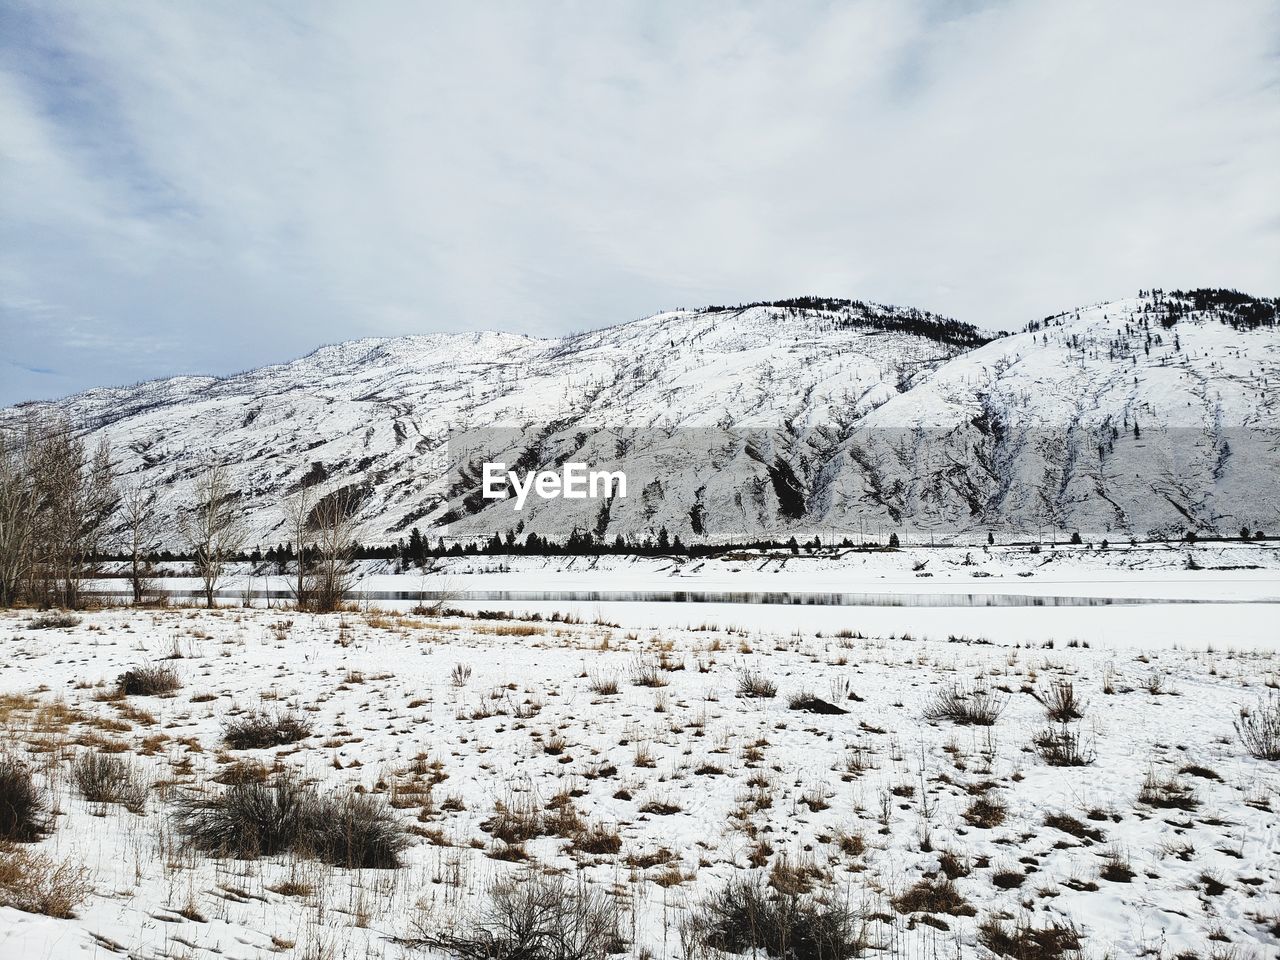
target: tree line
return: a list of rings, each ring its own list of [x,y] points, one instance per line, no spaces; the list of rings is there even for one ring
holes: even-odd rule
[[[813,296],[804,296],[779,300],[750,302],[734,306],[710,305],[702,309],[706,313],[737,311],[760,307],[788,310],[795,314],[809,312],[845,313],[834,322],[837,328],[855,329],[863,327],[906,333],[930,339],[936,342],[969,348],[980,346],[991,341],[994,335],[985,334],[973,325],[919,309],[888,306],[853,299]]]
[[[91,450],[65,419],[55,414],[33,413],[0,425],[0,607],[19,604],[76,609],[86,604],[84,583],[101,575],[103,562],[110,557],[121,562],[136,604],[148,598],[155,561],[176,556],[156,549],[165,516],[156,492],[138,483],[123,482],[115,476],[109,443],[103,438]],[[315,486],[302,486],[285,500],[286,521],[301,552],[291,587],[299,608],[327,611],[338,609],[352,583],[358,549],[355,533],[356,490],[349,487],[323,493]],[[248,536],[237,502],[239,496],[225,464],[211,460],[194,468],[190,501],[177,506],[175,518],[182,555],[193,563],[206,605],[211,608],[233,562],[244,559]]]
[[[555,555],[618,555],[707,557],[739,551],[813,553],[826,549],[892,549],[900,546],[898,533],[890,533],[884,543],[841,541],[763,539],[733,544],[685,543],[662,527],[654,536],[610,538],[575,528],[563,541],[514,528],[485,537],[432,541],[417,527],[394,544],[367,546],[358,542],[356,519],[362,490],[350,485],[324,491],[320,482],[299,484],[283,501],[287,541],[265,551],[248,548],[248,533],[238,506],[239,493],[225,464],[209,462],[193,467],[190,497],[184,504],[161,506],[155,490],[115,477],[109,444],[102,439],[91,449],[64,419],[53,414],[28,414],[23,420],[0,423],[0,606],[81,607],[87,600],[84,583],[104,575],[103,563],[114,561],[114,575],[128,580],[135,604],[152,597],[157,563],[180,560],[192,563],[206,606],[212,607],[233,563],[244,562],[288,578],[297,607],[322,612],[339,609],[354,583],[357,559],[392,560],[398,572],[425,568],[433,559],[462,556]],[[178,551],[158,548],[160,537],[176,528]],[[1247,525],[1240,538],[1252,539]]]

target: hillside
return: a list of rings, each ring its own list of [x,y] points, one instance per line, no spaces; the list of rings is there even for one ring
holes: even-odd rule
[[[97,389],[51,405],[90,434],[109,438],[123,481],[145,483],[173,506],[188,502],[194,470],[210,456],[231,463],[255,543],[284,540],[281,500],[303,483],[356,490],[363,542],[390,542],[417,526],[427,535],[484,536],[513,530],[565,537],[575,528],[603,538],[655,536],[662,527],[686,541],[874,534],[974,538],[996,528],[1002,536],[1054,527],[1114,538],[1193,529],[1234,533],[1242,526],[1280,529],[1276,492],[1280,337],[1274,302],[1219,292],[1156,294],[1085,308],[1030,324],[1022,333],[990,340],[971,327],[916,311],[851,301],[807,299],[673,312],[557,340],[498,333],[446,334],[349,342],[322,348],[302,359],[222,379],[181,377],[117,389]],[[628,471],[628,498],[610,501],[529,500],[523,512],[479,497],[479,464],[486,459],[545,468],[571,459]]]

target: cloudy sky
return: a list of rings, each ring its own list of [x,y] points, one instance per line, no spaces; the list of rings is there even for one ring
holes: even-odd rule
[[[1061,308],[1132,294],[1141,286],[1221,285],[1280,295],[1280,5],[1273,0],[1004,2],[634,3],[64,2],[0,0],[0,404],[180,372],[223,373],[293,357],[326,342],[361,337],[489,327],[552,336],[676,307],[818,293],[918,305],[987,327],[1008,328]]]

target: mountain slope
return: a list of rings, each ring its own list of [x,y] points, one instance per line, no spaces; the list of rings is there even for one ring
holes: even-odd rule
[[[850,301],[804,300],[670,313],[558,340],[495,333],[449,334],[338,343],[298,360],[223,379],[181,377],[122,389],[94,390],[51,405],[91,434],[107,436],[125,482],[144,483],[175,507],[189,502],[193,473],[210,457],[230,462],[254,541],[264,546],[284,539],[281,500],[304,483],[356,491],[362,541],[387,543],[419,525],[427,535],[483,536],[515,530],[563,538],[576,528],[604,538],[653,536],[661,527],[688,540],[740,541],[762,536],[845,537],[867,529],[913,536],[974,535],[991,527],[1026,533],[1049,526],[1123,536],[1187,528],[1235,532],[1242,525],[1277,527],[1274,481],[1280,352],[1274,301],[1156,294],[1075,311],[990,342],[969,327],[916,311]],[[478,497],[480,464],[486,460],[545,467],[571,460],[628,471],[628,497],[611,500],[528,500],[523,511]]]
[[[913,517],[918,524],[1013,526],[1018,530],[1081,528],[1099,535],[1170,535],[1186,530],[1235,533],[1243,526],[1274,528],[1280,505],[1275,489],[1280,402],[1280,337],[1271,303],[1271,323],[1253,325],[1215,307],[1182,310],[1191,301],[1148,296],[1077,310],[972,351],[864,419],[848,451],[861,469],[857,482],[847,475],[839,491],[865,511]]]

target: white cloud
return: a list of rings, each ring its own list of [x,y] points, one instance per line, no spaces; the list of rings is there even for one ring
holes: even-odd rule
[[[172,341],[172,349],[86,352],[6,305],[0,319],[18,362],[65,372],[57,388],[185,370],[220,372],[278,359],[342,337],[485,327],[554,334],[675,306],[817,292],[917,304],[984,325],[1009,326],[1069,305],[1132,293],[1137,286],[1223,284],[1274,294],[1280,257],[1280,110],[1276,6],[1263,2],[1023,2],[969,5],[874,1],[848,4],[634,5],[213,4],[117,3],[9,6],[0,49],[0,120],[5,131],[0,268],[9,303],[38,302],[69,317],[91,316],[106,342]]]

